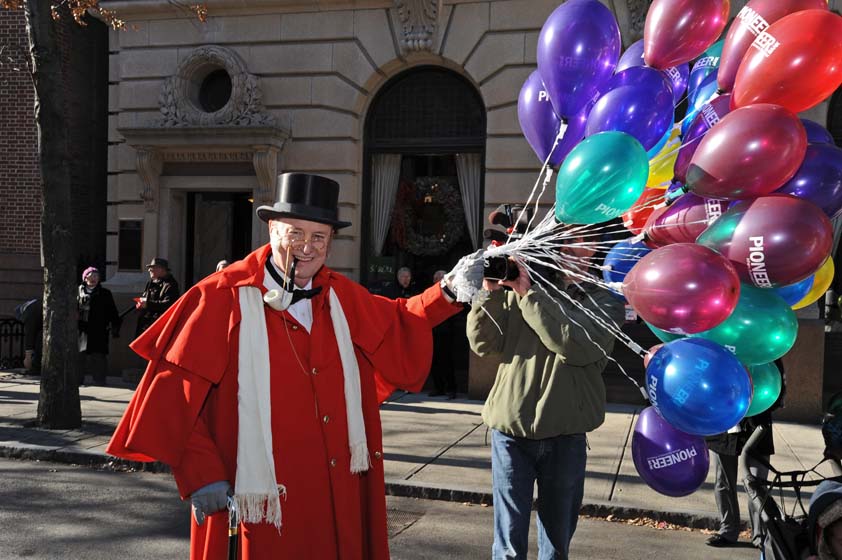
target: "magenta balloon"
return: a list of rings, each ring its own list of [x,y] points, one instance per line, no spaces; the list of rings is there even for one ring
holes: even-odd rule
[[[720,91],[732,91],[737,72],[745,54],[758,35],[770,25],[785,16],[795,12],[811,9],[818,9],[827,10],[827,0],[751,0],[739,12],[733,22],[726,37],[721,56],[717,80]]]
[[[646,255],[631,269],[623,283],[623,294],[642,319],[658,328],[675,334],[692,334],[711,329],[726,319],[734,309],[739,298],[740,290],[739,278],[731,263],[725,258],[709,248],[689,243],[678,243],[659,248]]]
[[[833,241],[833,229],[829,219],[819,207],[812,203],[787,194],[773,194],[733,204],[726,213],[705,230],[697,239],[697,243],[715,250],[731,262],[739,275],[745,282],[761,288],[780,287],[796,283],[816,272],[830,253]]]
[[[644,55],[647,65],[662,69],[688,62],[700,55],[717,40],[727,23],[730,7],[730,0],[654,0],[648,9],[644,30]]]
[[[673,427],[657,413],[656,409],[650,406],[641,411],[635,426],[632,441],[632,457],[636,470],[641,477],[651,488],[664,495],[678,497],[689,495],[698,489],[705,481],[709,468],[709,453],[704,438],[682,432]]]
[[[549,96],[537,70],[532,72],[523,85],[519,94],[518,103],[518,113],[519,123],[526,138],[539,160],[543,162],[550,156],[548,161],[550,165],[556,166],[560,164],[569,153],[584,137],[584,133],[587,116],[586,112],[568,120],[568,125],[562,138],[555,145],[555,140],[558,134],[561,121],[554,111]]]
[[[719,122],[723,117],[731,112],[730,103],[730,94],[725,94],[717,97],[702,107],[689,126],[683,138],[682,144],[674,165],[674,177],[680,182],[686,182],[686,173],[692,158],[705,134]]]
[[[795,174],[804,159],[807,143],[806,132],[798,117],[783,107],[770,104],[756,104],[737,109],[724,116],[703,138],[692,158],[686,174],[686,185],[697,195],[710,198],[743,199],[765,195],[779,188]]]
[[[645,224],[644,231],[650,246],[654,245],[659,247],[677,243],[694,243],[700,234],[726,211],[728,202],[721,199],[706,199],[687,192],[657,214],[653,213]]]

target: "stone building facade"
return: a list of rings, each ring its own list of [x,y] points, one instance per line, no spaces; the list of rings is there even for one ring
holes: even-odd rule
[[[143,265],[156,255],[168,258],[179,281],[187,287],[212,270],[219,258],[235,258],[268,240],[265,226],[254,217],[253,205],[272,202],[276,175],[290,170],[327,175],[341,183],[340,217],[353,223],[336,238],[328,265],[368,285],[384,270],[392,272],[402,257],[385,264],[379,249],[394,250],[397,235],[377,212],[377,165],[399,154],[415,175],[474,174],[474,191],[460,193],[464,230],[460,243],[438,259],[412,261],[423,269],[422,284],[434,267],[448,268],[459,255],[480,244],[483,218],[500,203],[525,201],[541,167],[523,136],[517,118],[517,98],[521,85],[536,65],[536,45],[541,26],[560,0],[206,0],[210,15],[206,23],[166,0],[107,0],[101,3],[128,23],[128,31],[109,31],[108,46],[106,278],[121,308],[141,290],[147,276]],[[618,17],[625,47],[642,36],[648,0],[602,0]],[[480,397],[491,378],[486,366],[476,361],[471,364],[471,393]],[[826,103],[804,115],[830,126]],[[126,348],[116,348],[115,363],[130,362]],[[732,16],[746,3],[732,1]],[[458,165],[461,157],[475,167]]]

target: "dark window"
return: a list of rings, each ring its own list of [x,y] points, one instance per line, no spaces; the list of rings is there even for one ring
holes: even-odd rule
[[[438,68],[424,68],[411,71],[392,80],[377,97],[367,128],[369,148],[396,146],[406,147],[422,145],[441,146],[442,144],[484,146],[486,129],[485,108],[474,87],[463,78],[450,71]]]
[[[834,139],[836,146],[842,146],[842,88],[839,88],[832,96],[828,108],[827,127]]]
[[[199,90],[199,103],[201,108],[208,113],[213,113],[223,108],[228,102],[231,96],[232,88],[231,76],[224,70],[220,69],[212,72],[203,80]]]
[[[142,220],[120,220],[119,236],[118,259],[118,269],[123,270],[142,270]]]

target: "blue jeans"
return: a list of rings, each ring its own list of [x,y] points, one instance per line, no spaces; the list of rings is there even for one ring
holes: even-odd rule
[[[538,483],[538,536],[539,560],[567,560],[570,542],[575,531],[583,496],[587,452],[585,434],[564,435],[538,440],[510,436],[492,429],[492,463],[494,527],[493,559],[526,559],[534,484]]]

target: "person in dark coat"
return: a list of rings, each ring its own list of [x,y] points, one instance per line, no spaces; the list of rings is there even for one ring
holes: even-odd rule
[[[111,292],[100,284],[100,273],[95,267],[89,267],[82,274],[83,281],[78,290],[77,301],[79,317],[78,322],[79,335],[78,344],[80,355],[79,384],[83,385],[86,372],[91,371],[94,385],[105,385],[107,373],[107,355],[109,351],[109,330],[112,337],[118,338],[121,320]]]
[[[745,418],[736,426],[727,432],[706,438],[709,449],[712,453],[712,460],[715,470],[714,492],[720,516],[720,529],[706,541],[707,546],[724,547],[736,545],[740,530],[740,515],[737,494],[737,477],[739,457],[746,442],[759,425],[766,428],[762,437],[752,449],[752,455],[768,463],[771,455],[775,454],[772,427],[772,411],[782,407],[785,394],[785,378],[782,360],[775,360],[782,377],[782,388],[780,396],[770,408],[759,414]],[[762,544],[762,530],[760,512],[754,505],[751,499],[748,504],[752,544],[759,549]],[[766,480],[769,470],[763,465],[750,459],[749,470],[751,474],[759,479]]]
[[[136,337],[140,335],[160,317],[180,296],[180,290],[177,282],[170,272],[167,259],[156,257],[147,266],[150,278],[135,307],[141,312],[137,322]]]
[[[437,326],[433,330],[433,357],[431,367],[431,373],[434,383],[434,389],[429,396],[440,396],[447,395],[450,400],[456,397],[456,387],[454,357],[454,337],[458,335],[454,321],[456,317],[451,317]],[[439,270],[434,273],[434,283],[440,283],[446,274],[445,270]]]
[[[396,283],[386,289],[384,295],[392,299],[404,298],[407,299],[420,293],[416,285],[413,281],[411,268],[406,267],[401,267],[396,274]]]

